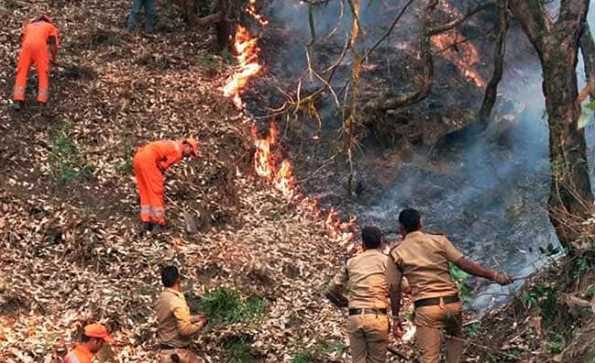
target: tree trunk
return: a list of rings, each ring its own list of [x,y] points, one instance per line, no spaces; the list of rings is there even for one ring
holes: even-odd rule
[[[538,53],[543,71],[543,87],[550,135],[549,144],[551,167],[551,189],[549,201],[549,216],[562,245],[572,254],[577,250],[577,242],[584,238],[586,228],[581,228],[582,224],[593,216],[593,207],[594,197],[591,191],[586,154],[586,147],[583,129],[578,129],[578,122],[581,112],[580,106],[576,99],[578,95],[576,70],[579,39],[584,27],[589,0],[578,0],[561,2],[558,18],[555,23],[547,13],[543,3],[539,0],[510,1],[509,7]]]
[[[577,47],[568,41],[562,43],[560,37],[549,37],[547,49],[542,56],[543,79],[543,89],[548,117],[550,135],[551,183],[551,194],[549,200],[549,210],[550,218],[560,240],[568,249],[572,249],[573,242],[579,239],[579,230],[570,225],[565,216],[570,215],[586,220],[592,216],[590,208],[594,199],[591,190],[586,152],[585,138],[583,129],[578,129],[578,122],[581,110],[577,101],[577,79],[576,75],[577,55]]]

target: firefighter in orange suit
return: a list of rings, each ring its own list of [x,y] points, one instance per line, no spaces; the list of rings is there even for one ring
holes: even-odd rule
[[[37,69],[38,77],[38,88],[37,101],[44,106],[48,100],[49,74],[50,62],[55,62],[59,45],[59,33],[57,28],[52,24],[52,20],[47,15],[43,15],[24,26],[21,35],[21,49],[18,62],[16,80],[13,92],[13,99],[15,102],[15,108],[20,109],[25,99],[25,91],[28,73],[30,67],[33,63]]]
[[[140,148],[136,153],[133,160],[134,171],[138,190],[140,197],[140,216],[143,223],[143,230],[149,231],[155,228],[156,230],[165,225],[164,186],[164,177],[163,172],[171,166],[186,157],[193,156],[198,156],[198,142],[193,138],[188,138],[180,141],[164,140],[152,142]]]
[[[95,354],[101,350],[105,343],[111,343],[112,339],[107,330],[103,325],[95,323],[97,324],[90,324],[84,327],[84,331],[82,337],[81,342],[74,347],[63,359],[61,363],[91,363]]]

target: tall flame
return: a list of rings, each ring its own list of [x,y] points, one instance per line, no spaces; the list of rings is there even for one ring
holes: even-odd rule
[[[262,67],[258,62],[258,58],[260,50],[257,45],[257,38],[254,38],[246,28],[237,24],[234,39],[234,49],[236,54],[236,58],[238,62],[238,71],[234,73],[223,89],[224,96],[232,99],[235,106],[240,109],[245,108],[240,96],[249,79],[255,76],[261,71]]]
[[[273,119],[266,135],[261,137],[257,132],[257,128],[253,127],[253,134],[255,150],[254,159],[254,167],[256,174],[267,181],[289,201],[297,204],[300,209],[311,215],[316,219],[320,219],[325,213],[319,206],[319,202],[316,198],[307,197],[298,191],[298,185],[294,175],[293,165],[289,159],[283,157],[281,148],[279,144],[279,131]],[[243,110],[245,106],[241,96],[250,79],[258,75],[262,71],[262,66],[259,62],[259,56],[260,50],[257,44],[258,40],[243,25],[237,25],[235,30],[233,47],[238,65],[237,69],[223,88],[224,97],[230,98],[238,109]],[[324,220],[324,224],[331,240],[346,244],[353,240],[356,219],[352,218],[346,222],[341,222],[339,215],[335,210],[331,209]],[[244,10],[250,15],[262,26],[268,25],[268,21],[256,11],[256,0],[250,0]]]

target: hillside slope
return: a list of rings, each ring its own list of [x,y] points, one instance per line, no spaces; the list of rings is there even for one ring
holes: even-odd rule
[[[105,1],[65,2],[48,9],[28,5],[24,1],[11,0],[0,5],[0,84],[5,93],[1,101],[0,128],[3,135],[0,158],[0,362],[52,362],[61,357],[72,344],[82,323],[98,319],[112,327],[117,343],[113,346],[114,362],[152,362],[155,358],[153,305],[160,290],[158,267],[169,262],[179,263],[186,278],[184,285],[197,296],[224,285],[240,292],[242,298],[256,297],[265,302],[264,312],[255,320],[211,326],[200,338],[196,348],[213,363],[239,358],[234,346],[247,350],[251,361],[281,362],[324,342],[343,341],[342,316],[320,298],[320,289],[335,269],[345,248],[326,238],[324,220],[314,219],[288,203],[253,173],[250,125],[219,93],[230,69],[222,58],[211,50],[215,42],[210,30],[187,31],[180,20],[162,10],[157,35],[128,34],[122,30],[130,1]],[[131,157],[136,147],[154,139],[183,137],[192,133],[200,139],[202,158],[175,166],[168,172],[166,197],[170,229],[159,235],[138,235],[137,196],[131,170]],[[21,22],[47,10],[61,30],[63,44],[57,66],[52,69],[50,104],[47,109],[39,110],[33,101],[36,84],[30,79],[26,109],[17,113],[9,109]],[[191,235],[184,231],[184,212],[196,217],[201,231]]]

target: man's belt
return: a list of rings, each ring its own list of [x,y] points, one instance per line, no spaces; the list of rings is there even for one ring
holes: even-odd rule
[[[380,314],[385,314],[387,313],[387,309],[366,308],[353,308],[349,309],[349,315],[371,314],[379,315]]]
[[[437,297],[421,299],[414,302],[415,308],[417,308],[425,306],[440,305],[442,299],[444,304],[448,304],[458,302],[460,301],[458,295],[450,295],[452,296]]]

